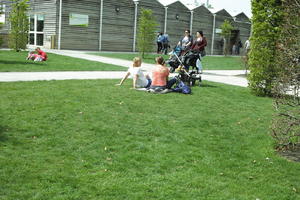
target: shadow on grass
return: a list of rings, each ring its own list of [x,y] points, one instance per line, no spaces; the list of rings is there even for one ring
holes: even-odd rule
[[[42,63],[34,62],[26,61],[28,62],[24,61],[4,61],[0,60],[0,64],[13,65],[28,65],[26,64],[35,65],[45,65]]]
[[[8,140],[8,137],[4,134],[8,131],[8,127],[0,126],[0,142],[3,142]]]
[[[213,88],[217,88],[217,86],[208,84],[206,83],[202,83],[200,87],[204,87]]]

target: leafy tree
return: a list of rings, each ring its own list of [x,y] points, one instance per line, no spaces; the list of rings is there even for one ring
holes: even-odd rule
[[[145,57],[145,53],[150,52],[152,52],[154,47],[154,43],[156,35],[155,34],[156,28],[158,25],[155,18],[154,18],[152,10],[142,8],[141,11],[141,15],[139,19],[138,34],[137,40],[138,44],[138,49],[140,53],[141,53],[143,58]]]
[[[282,4],[281,0],[252,0],[252,11],[253,15],[252,20],[252,35],[250,39],[251,45],[251,49],[249,57],[249,67],[251,72],[249,78],[249,86],[254,94],[261,96],[272,96],[272,88],[276,79],[278,73],[277,72],[275,59],[277,55],[276,50],[276,45],[280,31],[280,27],[282,23],[283,13],[282,8]]]
[[[9,47],[17,51],[17,52],[21,50],[22,49],[26,49],[26,46],[28,42],[29,21],[27,11],[28,13],[29,6],[28,4],[29,0],[13,0],[11,11],[9,16],[9,20],[11,27],[11,29],[9,33]]]
[[[223,36],[224,42],[224,48],[223,52],[226,57],[229,53],[230,48],[229,45],[230,43],[229,42],[231,37],[232,31],[234,28],[229,20],[225,20],[223,24],[221,26],[222,31],[221,35]]]
[[[0,15],[4,14],[4,11],[2,5],[0,5]],[[0,47],[3,43],[3,40],[1,34],[0,37]],[[4,24],[3,22],[0,22],[0,29],[2,29]]]

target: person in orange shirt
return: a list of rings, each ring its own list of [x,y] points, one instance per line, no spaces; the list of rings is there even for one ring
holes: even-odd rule
[[[168,80],[169,74],[170,73],[168,68],[166,67],[165,62],[163,57],[160,56],[156,58],[156,67],[153,69],[152,74],[152,83],[150,89],[157,90],[161,90],[159,91],[171,89],[172,86],[176,83],[176,79],[174,78],[170,80]]]

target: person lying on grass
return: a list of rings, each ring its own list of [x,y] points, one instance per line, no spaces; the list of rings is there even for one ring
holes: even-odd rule
[[[138,57],[135,57],[133,60],[133,66],[129,68],[127,72],[119,84],[115,84],[118,86],[121,86],[126,79],[131,75],[133,79],[133,89],[142,88],[149,88],[152,82],[149,76],[150,75],[147,75],[145,76],[141,69],[142,60]]]
[[[168,80],[169,74],[169,70],[166,66],[164,59],[162,56],[160,56],[155,59],[156,63],[156,65],[152,72],[152,76],[153,80],[151,85],[150,88],[151,90],[160,91],[166,90],[166,91],[171,89],[174,84],[176,83],[176,79],[174,78],[170,80]]]

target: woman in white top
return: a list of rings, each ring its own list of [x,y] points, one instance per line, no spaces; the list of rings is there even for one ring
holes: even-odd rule
[[[177,45],[181,47],[183,51],[184,51],[188,50],[193,43],[193,38],[190,34],[190,31],[189,30],[185,30],[185,34],[180,40]]]
[[[123,79],[121,80],[119,84],[116,85],[121,86],[126,79],[131,75],[131,76],[133,79],[133,89],[140,88],[147,88],[151,86],[152,81],[148,75],[145,76],[142,71],[141,68],[142,61],[141,58],[137,57],[136,56],[133,60],[133,66],[129,68]]]

